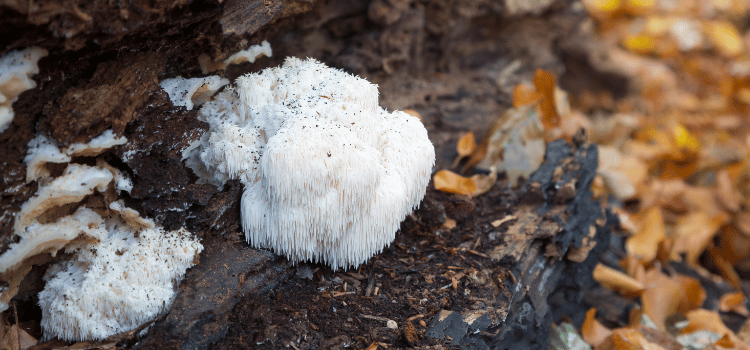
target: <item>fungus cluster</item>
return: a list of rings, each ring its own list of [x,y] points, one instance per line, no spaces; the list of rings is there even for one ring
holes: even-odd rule
[[[3,132],[11,122],[14,116],[12,104],[22,92],[36,87],[36,83],[29,77],[40,72],[36,63],[43,57],[47,55],[47,51],[38,47],[31,47],[20,51],[12,51],[0,58],[0,132]]]
[[[402,220],[419,204],[425,193],[435,158],[434,149],[420,120],[403,112],[388,112],[378,106],[378,86],[311,59],[287,58],[282,66],[239,77],[235,86],[226,89],[202,107],[201,114],[212,127],[198,150],[201,170],[195,167],[198,174],[211,176],[210,181],[219,184],[229,179],[239,179],[245,184],[241,204],[243,229],[249,243],[255,247],[271,249],[295,262],[304,261],[324,262],[334,269],[358,266],[392,242]]]
[[[88,223],[78,227],[87,238],[67,245],[64,252],[76,254],[74,258],[52,265],[44,276],[46,284],[44,290],[39,293],[39,304],[42,310],[42,327],[46,339],[57,338],[67,341],[103,339],[113,334],[131,330],[154,318],[169,308],[175,296],[174,285],[181,280],[187,268],[192,265],[202,246],[184,229],[168,232],[157,226],[138,230],[116,216],[103,218],[86,207],[79,209],[71,218]]]
[[[27,166],[27,182],[37,181],[39,187],[35,195],[23,204],[15,219],[14,242],[0,256],[0,279],[6,282],[0,290],[0,311],[7,310],[9,300],[18,293],[20,284],[33,266],[52,262],[44,277],[45,287],[39,294],[39,304],[42,310],[42,329],[46,340],[56,337],[69,341],[95,340],[133,329],[168,309],[174,299],[174,288],[202,249],[196,238],[184,229],[167,232],[152,221],[141,217],[137,211],[126,207],[117,197],[122,191],[129,192],[132,188],[132,182],[118,170],[97,156],[114,146],[126,143],[126,137],[116,137],[110,129],[86,143],[78,143],[62,149],[41,133],[29,143],[29,149],[24,161]],[[76,156],[97,157],[95,165],[71,163]],[[50,163],[67,163],[62,174],[54,175]],[[69,253],[61,259],[57,254],[60,250]]]

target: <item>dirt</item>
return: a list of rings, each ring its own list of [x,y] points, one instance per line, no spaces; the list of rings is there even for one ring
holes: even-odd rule
[[[273,57],[234,66],[221,73],[229,78],[280,64],[285,56],[314,57],[380,84],[380,105],[389,109],[413,109],[420,113],[437,153],[436,169],[448,168],[455,158],[455,142],[465,132],[472,131],[482,138],[496,118],[511,106],[512,86],[531,77],[538,66],[560,74],[565,68],[556,43],[577,30],[583,14],[564,1],[540,1],[527,8],[514,2],[425,0],[323,1],[193,1],[192,2],[133,1],[121,7],[49,1],[49,12],[12,3],[0,8],[0,17],[19,34],[4,38],[7,50],[40,44],[51,52],[40,63],[37,88],[24,93],[14,105],[16,116],[9,130],[0,135],[0,161],[2,165],[0,251],[12,241],[13,214],[36,190],[37,183],[25,184],[25,148],[36,132],[46,132],[61,145],[89,140],[110,127],[130,141],[99,157],[133,178],[133,191],[124,197],[126,204],[171,230],[183,225],[202,238],[205,248],[199,265],[188,272],[171,312],[153,323],[143,339],[133,332],[78,347],[203,348],[366,348],[378,343],[397,348],[546,347],[550,322],[562,316],[553,313],[552,301],[570,306],[579,305],[602,243],[581,265],[566,258],[570,247],[581,247],[592,228],[603,241],[614,223],[591,198],[588,190],[595,166],[595,146],[555,143],[548,164],[523,187],[512,189],[502,180],[486,195],[470,198],[430,190],[419,210],[405,220],[394,244],[355,271],[333,272],[324,266],[308,264],[293,265],[269,252],[249,249],[239,226],[241,185],[234,180],[222,188],[197,184],[195,175],[183,164],[181,152],[207,129],[194,112],[172,105],[156,83],[164,78],[202,76],[197,57],[204,53],[218,60],[265,39],[272,43]],[[21,303],[24,322],[39,322],[32,296]],[[557,196],[557,188],[573,182],[574,193]],[[49,348],[66,345],[53,340],[37,348]],[[456,220],[453,228],[443,227],[447,219]],[[496,228],[491,222],[512,216]],[[396,321],[397,329],[387,328],[387,320]],[[37,281],[45,266],[34,271]],[[585,309],[570,311],[575,318]]]

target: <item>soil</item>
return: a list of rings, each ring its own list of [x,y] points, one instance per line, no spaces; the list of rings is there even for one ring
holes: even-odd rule
[[[169,229],[185,226],[201,238],[205,248],[198,265],[188,272],[170,313],[139,329],[98,342],[75,343],[76,348],[271,349],[286,347],[305,349],[366,348],[548,348],[550,323],[564,316],[581,319],[583,292],[593,284],[590,273],[616,223],[600,204],[591,200],[590,186],[596,166],[596,147],[579,140],[573,144],[563,141],[549,143],[546,164],[521,186],[514,189],[503,178],[486,194],[473,198],[439,192],[431,186],[419,210],[405,219],[394,243],[355,271],[332,271],[323,265],[291,263],[268,252],[249,248],[241,232],[239,202],[242,186],[233,180],[222,188],[196,183],[197,177],[183,164],[181,153],[207,129],[194,112],[172,105],[157,83],[164,78],[203,76],[197,58],[204,53],[218,60],[267,39],[273,48],[273,57],[231,67],[219,73],[230,78],[280,64],[286,56],[313,57],[379,84],[381,106],[390,109],[412,109],[420,113],[437,153],[436,169],[449,168],[456,155],[455,143],[464,132],[472,131],[481,139],[498,116],[510,107],[513,86],[529,79],[539,66],[559,75],[566,70],[558,42],[578,34],[584,14],[566,1],[537,1],[518,7],[515,1],[380,0],[368,1],[242,1],[228,0],[187,2],[133,1],[112,8],[98,1],[89,4],[50,1],[47,9],[21,7],[14,2],[0,3],[0,29],[20,34],[4,37],[4,52],[33,45],[45,47],[51,54],[41,61],[36,88],[24,93],[13,106],[16,114],[11,126],[0,135],[1,195],[0,252],[12,241],[13,214],[36,192],[37,183],[25,184],[26,146],[38,131],[49,134],[60,146],[89,140],[108,128],[130,141],[99,157],[133,178],[133,188],[124,203]],[[33,269],[26,294],[16,299],[17,323],[38,324],[40,314],[32,293],[39,288],[45,265]],[[38,350],[71,345],[55,340],[37,345]],[[571,250],[582,258],[570,259]]]

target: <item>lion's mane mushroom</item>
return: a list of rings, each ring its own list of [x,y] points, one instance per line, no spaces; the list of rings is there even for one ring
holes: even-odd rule
[[[435,158],[434,149],[420,120],[403,112],[388,112],[378,106],[378,86],[311,59],[288,58],[282,66],[238,78],[235,88],[228,88],[201,108],[201,112],[211,127],[199,157],[216,184],[229,179],[241,179],[245,186],[242,201],[242,225],[248,241],[255,247],[270,248],[294,261],[324,262],[334,269],[358,266],[392,242],[402,220],[419,204],[425,193]]]

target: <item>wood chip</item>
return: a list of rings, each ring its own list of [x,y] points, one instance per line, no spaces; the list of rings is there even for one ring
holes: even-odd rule
[[[512,220],[516,219],[516,216],[514,215],[507,215],[507,216],[501,219],[496,220],[491,223],[492,226],[494,227],[498,227],[504,223],[509,221]]]

